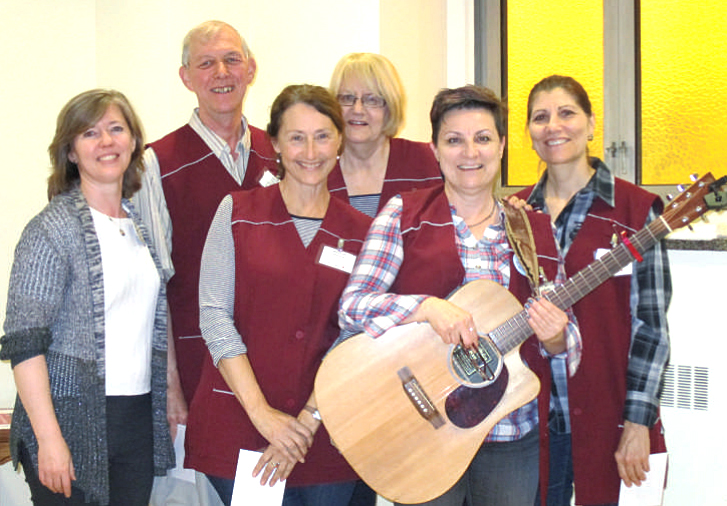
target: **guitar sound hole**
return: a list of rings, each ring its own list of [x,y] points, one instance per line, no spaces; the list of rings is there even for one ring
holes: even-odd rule
[[[449,365],[450,370],[458,382],[465,386],[473,388],[481,388],[491,385],[499,376],[503,366],[503,357],[488,335],[480,335],[477,347],[473,349],[467,349],[459,345],[453,347],[450,352]]]

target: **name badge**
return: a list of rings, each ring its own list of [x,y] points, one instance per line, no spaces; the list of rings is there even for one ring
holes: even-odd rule
[[[334,248],[329,246],[323,246],[320,254],[318,260],[320,264],[351,274],[356,259],[356,255],[354,255],[341,249]]]
[[[259,183],[262,187],[267,187],[279,183],[279,178],[273,174],[268,170],[265,170],[265,171],[260,178]]]
[[[622,276],[631,275],[633,270],[632,265],[633,267],[633,262],[631,262],[615,274],[615,276]],[[594,258],[597,260],[610,251],[610,249],[600,248],[595,251]]]

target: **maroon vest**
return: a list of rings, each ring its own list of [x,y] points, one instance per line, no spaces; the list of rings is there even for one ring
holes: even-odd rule
[[[438,163],[428,143],[418,142],[393,137],[390,141],[390,150],[384,182],[377,211],[380,211],[390,198],[404,192],[436,186],[442,183],[441,173]],[[328,181],[328,187],[331,195],[348,203],[349,197],[339,163],[337,163],[330,175]]]
[[[190,404],[199,379],[203,359],[208,353],[199,328],[198,287],[201,255],[208,230],[217,208],[223,197],[233,191],[255,187],[265,170],[276,172],[275,153],[265,133],[250,125],[251,141],[251,151],[243,185],[239,186],[206,144],[188,124],[149,145],[154,149],[159,162],[165,199],[172,223],[172,259],[176,273],[168,283],[168,296],[179,374],[186,402]]]
[[[247,347],[247,355],[266,400],[272,407],[295,416],[301,411],[313,389],[315,375],[323,357],[339,334],[337,319],[338,301],[350,275],[317,262],[317,258],[325,244],[336,249],[342,237],[344,250],[355,255],[359,252],[371,219],[340,201],[332,198],[322,225],[311,244],[305,248],[282,200],[279,187],[275,186],[233,193],[232,231],[235,243],[235,321]],[[233,479],[239,448],[259,450],[268,444],[257,431],[235,397],[218,391],[228,392],[229,388],[211,360],[206,359],[202,378],[190,412],[187,440],[188,463],[199,471]],[[325,428],[321,426],[303,464],[297,464],[287,483],[292,486],[354,480],[356,475],[331,443]]]
[[[568,381],[568,392],[571,426],[574,479],[578,504],[605,504],[618,502],[620,480],[614,455],[621,437],[626,390],[626,377],[631,341],[630,276],[616,276],[605,282],[573,306],[583,340],[582,356],[578,371]],[[566,273],[569,278],[594,261],[595,251],[600,248],[611,249],[612,234],[625,230],[628,235],[643,228],[650,208],[661,201],[656,196],[620,179],[616,179],[615,194],[615,207],[611,208],[601,198],[596,198],[566,257]],[[661,422],[657,421],[650,431],[652,453],[666,451]],[[541,448],[541,483],[547,483],[548,435],[544,433],[545,438]],[[517,195],[525,199],[533,189],[528,188]],[[549,370],[542,371],[549,376]]]

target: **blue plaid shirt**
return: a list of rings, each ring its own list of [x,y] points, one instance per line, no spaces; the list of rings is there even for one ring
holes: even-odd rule
[[[632,332],[627,375],[627,393],[623,416],[625,420],[651,427],[656,421],[661,389],[662,376],[669,356],[669,341],[666,314],[672,291],[667,253],[661,242],[642,254],[644,260],[635,264],[631,278],[631,289],[630,304],[632,316]],[[596,158],[592,158],[592,164],[596,171],[586,186],[572,198],[555,221],[556,237],[565,258],[594,201],[598,197],[613,208],[614,204],[615,178],[603,162]],[[563,361],[556,357],[551,359],[551,368],[553,376],[550,421],[551,430],[562,433],[570,432],[566,373]],[[547,170],[534,188],[528,200],[533,207],[547,212],[544,195],[547,177]],[[647,224],[657,217],[656,210],[651,209],[647,218]]]
[[[398,196],[391,199],[374,220],[347,285],[342,294],[339,321],[344,339],[362,331],[373,337],[378,337],[410,316],[428,296],[424,295],[402,295],[388,292],[396,277],[404,257],[401,224],[402,200]],[[511,250],[504,226],[504,216],[502,212],[500,222],[487,228],[480,240],[476,239],[454,207],[450,206],[456,232],[455,237],[458,254],[465,269],[465,282],[480,279],[488,279],[507,287],[510,279],[510,259]],[[537,402],[532,401],[502,419],[487,436],[486,441],[501,442],[518,440],[538,425]],[[576,365],[580,359],[581,341],[579,332],[572,312],[568,311],[569,323],[565,330],[568,350],[558,356],[568,357],[563,360]],[[562,257],[556,282],[562,282],[566,279]],[[541,352],[546,356],[545,350],[541,348]]]

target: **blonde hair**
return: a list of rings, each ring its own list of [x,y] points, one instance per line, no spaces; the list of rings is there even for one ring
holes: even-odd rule
[[[332,74],[329,89],[334,96],[338,95],[343,81],[348,78],[356,79],[373,92],[382,96],[386,100],[387,116],[383,128],[383,133],[388,137],[393,137],[400,131],[404,124],[404,113],[406,105],[405,92],[397,71],[391,62],[383,56],[375,53],[350,53],[339,60]]]

